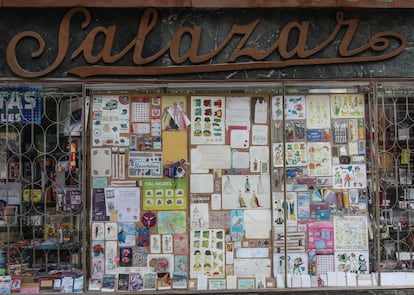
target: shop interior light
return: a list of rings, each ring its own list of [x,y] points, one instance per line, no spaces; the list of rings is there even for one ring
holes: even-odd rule
[[[338,93],[336,94],[343,93],[357,93],[359,89],[355,88],[312,88],[314,89],[310,89],[309,88],[308,93],[316,94],[314,93],[324,94],[328,93],[329,94],[333,94]]]

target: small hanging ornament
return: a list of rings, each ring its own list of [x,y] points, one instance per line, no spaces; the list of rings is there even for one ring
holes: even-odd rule
[[[155,225],[157,217],[156,216],[153,212],[149,211],[145,213],[144,213],[141,218],[141,223],[146,227],[151,227]]]

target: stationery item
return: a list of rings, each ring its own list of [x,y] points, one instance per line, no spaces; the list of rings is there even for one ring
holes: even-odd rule
[[[318,129],[320,128],[325,129],[330,127],[331,116],[330,105],[330,95],[307,95],[306,98],[306,107],[307,111],[306,124],[308,129]]]
[[[92,176],[95,177],[108,177],[112,175],[112,161],[113,163],[111,149],[109,148],[92,148],[91,150],[92,160],[91,158],[92,168]]]
[[[118,275],[117,290],[120,291],[129,291],[129,282],[130,278],[129,277],[129,273],[119,273]]]
[[[334,271],[334,255],[316,255],[316,273],[317,275],[326,274]]]
[[[209,278],[224,278],[224,273],[225,255],[224,251],[225,243],[225,232],[221,229],[216,230],[213,229],[209,230],[199,230],[191,231],[190,236],[190,278],[198,278],[203,275]]]
[[[346,121],[335,121],[333,124],[333,130],[334,128],[333,137],[334,143],[339,144],[348,142],[348,125]]]
[[[218,96],[191,96],[191,144],[225,144],[225,125],[226,119],[225,112],[226,114],[225,98]]]
[[[92,122],[92,142],[93,146],[101,146],[105,145],[112,146],[129,146],[129,131],[125,132],[128,128],[130,122],[129,119],[129,96],[105,95],[93,95],[92,111],[93,115]]]
[[[144,179],[142,182],[142,192],[143,210],[172,210],[187,209],[187,184],[186,179]]]
[[[363,118],[365,114],[364,103],[364,94],[335,94],[331,96],[331,118]]]
[[[158,178],[162,177],[163,171],[163,162],[162,157],[163,159],[162,153],[158,152],[134,152],[130,151],[128,155],[128,173],[129,177]]]
[[[105,274],[103,277],[102,282],[102,286],[101,291],[104,292],[114,292],[115,290],[115,283],[116,275],[114,274]]]
[[[119,148],[118,163],[119,161],[118,169],[118,173],[119,179],[124,180],[125,178],[125,173],[126,161],[125,152],[125,148]]]

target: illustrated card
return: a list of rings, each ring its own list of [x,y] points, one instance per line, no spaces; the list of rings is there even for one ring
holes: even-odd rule
[[[226,175],[222,182],[222,209],[259,209],[270,208],[270,175]]]
[[[330,105],[330,95],[307,95],[306,98],[307,117],[306,124],[307,129],[318,129],[320,128],[325,129],[330,127],[331,116]]]
[[[368,250],[368,231],[367,216],[334,216],[334,230],[335,246],[335,250],[341,250],[345,251],[350,250]]]
[[[307,158],[308,176],[331,176],[331,147],[330,143],[325,143],[309,142],[307,144]]]
[[[286,215],[286,222],[287,226],[293,226],[297,225],[297,206],[298,208],[297,199],[297,192],[286,192],[286,200],[283,192],[274,192],[273,197],[274,225],[279,227],[284,225]]]
[[[332,165],[332,169],[333,187],[335,189],[340,189],[361,188],[365,188],[367,185],[366,164],[344,164],[342,165]]]
[[[365,116],[364,99],[363,94],[336,94],[331,96],[331,118],[362,118]]]

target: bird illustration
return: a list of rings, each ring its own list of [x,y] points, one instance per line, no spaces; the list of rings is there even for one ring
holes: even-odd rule
[[[121,243],[125,243],[126,241],[126,234],[124,229],[122,227],[121,229],[118,233],[118,242]]]

